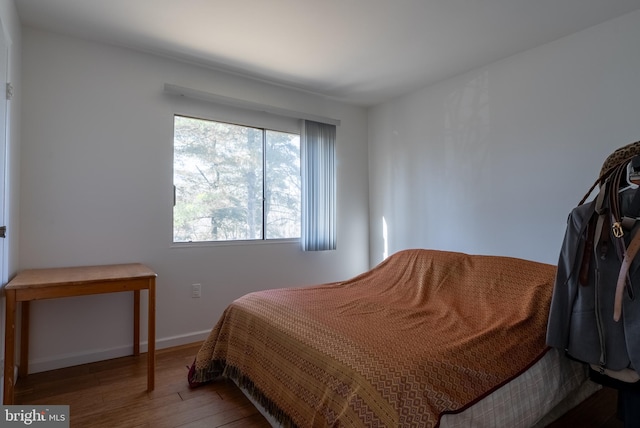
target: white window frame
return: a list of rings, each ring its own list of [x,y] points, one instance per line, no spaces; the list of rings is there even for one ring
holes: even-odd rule
[[[170,97],[173,108],[171,127],[173,131],[173,117],[177,115],[192,117],[241,125],[297,134],[301,136],[301,151],[303,143],[303,121],[308,120],[333,125],[338,127],[342,121],[337,119],[310,114],[228,97],[171,84],[164,84],[164,93]],[[277,239],[264,239],[216,241],[173,242],[173,216],[171,217],[172,237],[173,247],[184,247],[262,244],[294,243],[298,244],[302,243],[302,238]],[[171,133],[171,146],[173,151],[173,132]],[[173,160],[171,168],[173,172]]]

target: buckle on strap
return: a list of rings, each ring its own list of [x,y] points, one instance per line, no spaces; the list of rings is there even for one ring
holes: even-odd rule
[[[621,238],[624,234],[623,228],[622,227],[620,223],[621,222],[614,222],[612,226],[612,231],[615,237],[617,238]]]

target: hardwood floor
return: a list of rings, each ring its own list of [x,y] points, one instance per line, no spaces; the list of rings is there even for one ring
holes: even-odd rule
[[[173,427],[194,428],[212,428],[216,427],[235,428],[260,428],[271,426],[232,382],[221,381],[193,389],[189,389],[186,378],[188,369],[200,345],[194,344],[157,351],[156,376],[156,389],[150,393],[146,393],[146,354],[135,357],[126,357],[30,375],[25,379],[19,379],[16,386],[16,404],[70,404],[71,427],[86,428],[100,427],[111,428]],[[549,428],[620,428],[624,425],[615,418],[616,402],[616,391],[609,389],[603,389],[554,423]]]
[[[191,364],[200,344],[179,347],[156,351],[155,391],[146,393],[146,354],[135,357],[126,357],[46,372],[33,374],[17,381],[15,398],[16,404],[70,404],[70,426],[79,428],[100,427],[110,428],[175,427],[194,428],[199,427],[252,428],[270,427],[269,424],[232,382],[219,382],[192,389],[187,384],[187,366]]]
[[[567,413],[546,428],[622,428],[625,424],[616,418],[617,395],[617,391],[609,388],[604,388],[588,398],[578,406]]]

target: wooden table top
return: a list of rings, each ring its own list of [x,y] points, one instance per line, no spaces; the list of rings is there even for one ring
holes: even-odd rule
[[[6,285],[6,289],[19,289],[45,287],[60,285],[65,285],[84,284],[96,282],[119,281],[125,279],[136,279],[154,277],[158,275],[144,264],[136,263],[122,264],[91,266],[33,269],[28,269],[20,272]]]

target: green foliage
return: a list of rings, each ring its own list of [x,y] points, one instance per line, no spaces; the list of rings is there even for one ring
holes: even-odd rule
[[[300,160],[298,135],[212,121],[175,116],[174,131],[174,184],[176,188],[176,203],[174,209],[174,242],[263,239],[263,231],[266,239],[300,237]]]

